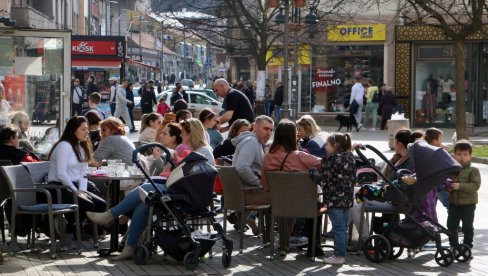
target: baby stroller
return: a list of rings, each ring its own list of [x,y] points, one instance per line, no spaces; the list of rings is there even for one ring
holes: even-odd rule
[[[233,248],[232,240],[227,239],[221,226],[214,218],[215,214],[208,209],[213,197],[213,189],[217,173],[216,169],[207,163],[207,159],[201,154],[193,152],[183,159],[175,169],[170,158],[166,158],[173,169],[166,182],[167,192],[163,193],[156,188],[154,181],[143,168],[138,158],[138,153],[153,147],[159,147],[167,156],[171,156],[169,150],[157,142],[141,146],[133,151],[133,161],[153,186],[155,191],[147,195],[146,202],[150,207],[147,234],[143,243],[135,248],[134,259],[136,263],[143,264],[147,262],[159,246],[166,254],[179,261],[183,261],[186,268],[192,270],[196,268],[201,257],[208,253],[220,238],[223,242],[222,262],[224,267],[228,267],[231,262],[231,255]],[[211,225],[217,234],[205,235],[200,234],[197,238],[193,232],[195,226]]]
[[[363,252],[367,259],[373,262],[380,263],[387,259],[395,259],[399,257],[404,248],[411,249],[419,249],[430,240],[434,240],[436,245],[435,260],[438,265],[445,267],[450,266],[455,258],[459,262],[465,262],[471,258],[471,249],[463,244],[457,244],[452,250],[448,247],[443,247],[441,241],[441,233],[450,236],[455,234],[436,222],[418,207],[419,202],[440,183],[449,177],[458,173],[461,167],[444,149],[431,146],[424,141],[419,141],[409,145],[409,153],[414,162],[416,175],[407,170],[398,170],[382,153],[372,146],[367,145],[360,149],[356,149],[357,154],[366,162],[366,156],[360,151],[370,149],[391,167],[395,173],[393,180],[388,179],[377,167],[371,166],[388,186],[380,196],[376,193],[372,194],[370,200],[385,201],[391,202],[395,210],[389,222],[383,224],[382,231],[369,237],[364,244]],[[417,183],[408,185],[402,181],[402,176],[416,176]],[[370,191],[371,186],[365,187],[355,195],[364,197],[365,191]],[[406,210],[415,210],[419,214],[416,218]],[[399,217],[400,212],[406,217],[400,221]],[[394,252],[396,246],[399,251]],[[423,220],[423,223],[418,220]]]

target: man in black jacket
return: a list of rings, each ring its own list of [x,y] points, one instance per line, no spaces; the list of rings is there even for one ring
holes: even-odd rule
[[[149,80],[146,85],[142,87],[140,92],[141,98],[140,102],[141,110],[142,114],[146,114],[154,112],[153,111],[153,104],[157,106],[157,102],[153,85],[153,81]]]
[[[95,77],[92,75],[90,75],[87,80],[87,92],[86,90],[87,97],[89,97],[91,93],[96,92],[100,92],[98,88],[95,83]]]
[[[188,95],[181,85],[181,83],[176,83],[176,86],[173,91],[170,100],[170,105],[173,106],[176,101],[180,99],[183,99],[187,104],[188,102]]]
[[[275,114],[276,124],[278,124],[281,118],[281,106],[283,102],[283,96],[284,98],[283,92],[284,94],[283,88],[283,84],[279,81],[275,84],[277,84],[277,88],[276,88],[274,97],[273,101],[275,106],[274,110]]]

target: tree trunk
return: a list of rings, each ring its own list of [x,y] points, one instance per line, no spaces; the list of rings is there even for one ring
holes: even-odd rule
[[[466,59],[465,49],[465,45],[464,41],[459,39],[454,39],[455,59],[455,63],[456,75],[455,79],[456,87],[456,131],[457,139],[468,139],[466,128],[466,107],[465,100],[466,94],[465,87],[464,83],[465,83]]]

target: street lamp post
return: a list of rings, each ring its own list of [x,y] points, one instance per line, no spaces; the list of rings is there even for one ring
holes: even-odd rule
[[[118,2],[119,1],[114,1],[110,0],[109,2],[108,0],[108,17],[110,21],[109,22],[109,34],[112,35],[113,18],[111,14],[112,10],[112,4],[116,4],[118,5],[119,13],[119,21],[120,19],[120,6]],[[119,36],[120,34],[120,20],[119,22]]]
[[[183,79],[186,79],[186,52],[187,48],[186,41],[186,29],[187,28],[183,27],[184,44],[183,51]]]
[[[292,91],[290,86],[289,75],[289,18],[290,0],[282,0],[285,12],[283,16],[283,10],[284,9],[280,8],[280,12],[276,15],[274,19],[275,23],[280,24],[284,24],[284,70],[283,83],[284,99],[285,105],[282,112],[288,112],[288,116],[291,118],[296,118],[298,114],[299,95],[298,94],[296,99],[292,99]],[[310,0],[310,12],[305,18],[304,22],[310,25],[317,24],[318,20],[317,16],[314,13],[316,12],[316,8],[320,0]],[[298,62],[297,53],[297,47],[296,30],[295,28],[294,45],[294,69],[296,68]],[[298,7],[295,8],[296,17],[296,21],[299,22],[298,17]],[[295,88],[295,92],[299,94],[299,93],[298,88]],[[295,80],[298,82],[298,79]]]

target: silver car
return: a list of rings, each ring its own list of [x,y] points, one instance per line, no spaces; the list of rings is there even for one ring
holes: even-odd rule
[[[208,108],[218,114],[223,110],[222,103],[213,98],[209,96],[204,92],[200,92],[191,90],[186,90],[188,97],[188,109],[196,116],[201,111],[206,108]],[[170,100],[172,92],[166,91],[157,95],[157,100],[164,95],[167,95],[166,103],[170,106]]]

